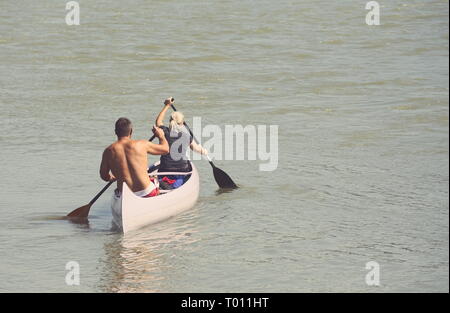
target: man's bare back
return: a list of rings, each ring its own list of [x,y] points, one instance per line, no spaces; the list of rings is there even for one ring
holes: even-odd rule
[[[158,128],[152,129],[161,142],[158,145],[145,140],[131,140],[131,128],[128,136],[118,136],[118,140],[106,148],[104,151],[100,168],[100,175],[103,180],[108,181],[113,179],[117,179],[117,186],[120,191],[124,181],[130,188],[134,192],[145,190],[151,183],[147,173],[148,165],[147,154],[158,155],[169,153],[169,147],[162,130]],[[116,132],[117,134],[117,125]]]

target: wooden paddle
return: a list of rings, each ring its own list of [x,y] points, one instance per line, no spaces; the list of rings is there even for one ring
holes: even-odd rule
[[[67,215],[67,217],[72,218],[78,218],[82,219],[83,218],[87,218],[91,207],[104,192],[109,188],[111,184],[115,182],[117,180],[110,180],[106,185],[88,204],[78,208]],[[157,136],[153,135],[149,140],[149,141],[153,141],[153,139]]]
[[[213,170],[213,174],[216,182],[220,188],[229,189],[235,189],[239,187],[233,182],[233,181],[229,175],[219,168],[215,166],[213,162],[209,156],[208,155],[206,156]],[[187,124],[184,122],[185,127],[187,128],[194,140],[198,143],[200,142],[197,140]],[[173,104],[171,104],[172,109],[176,112],[177,111]]]
[[[67,215],[67,217],[72,218],[87,218],[91,207],[102,194],[109,188],[111,184],[115,182],[117,180],[111,180],[88,204],[78,208]]]

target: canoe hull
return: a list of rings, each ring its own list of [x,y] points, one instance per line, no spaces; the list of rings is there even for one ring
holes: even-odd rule
[[[192,173],[190,178],[184,185],[165,194],[149,198],[144,198],[136,196],[124,182],[121,198],[113,195],[111,206],[114,224],[117,228],[125,233],[165,220],[189,209],[195,205],[199,195],[199,176],[197,170],[192,163]]]

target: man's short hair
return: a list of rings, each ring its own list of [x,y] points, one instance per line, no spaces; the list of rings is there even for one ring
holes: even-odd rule
[[[118,137],[130,136],[132,130],[132,126],[131,122],[128,118],[122,117],[118,119],[115,124],[115,132]]]

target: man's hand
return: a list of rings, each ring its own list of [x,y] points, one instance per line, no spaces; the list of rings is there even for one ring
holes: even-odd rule
[[[146,140],[147,148],[147,152],[148,154],[157,155],[164,155],[168,153],[170,151],[168,142],[166,138],[165,139],[164,131],[160,128],[154,125],[152,130],[155,136],[158,137],[160,143],[159,144],[155,144],[151,142],[147,141]]]
[[[154,125],[152,130],[155,136],[159,139],[165,138],[164,133],[164,131],[160,128],[155,126]]]
[[[173,97],[169,97],[171,98],[167,98],[164,102],[164,105],[169,106],[173,104],[174,100],[174,99]]]

